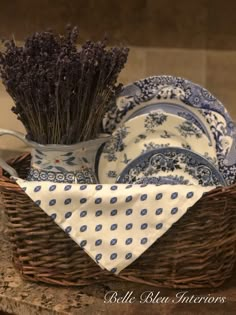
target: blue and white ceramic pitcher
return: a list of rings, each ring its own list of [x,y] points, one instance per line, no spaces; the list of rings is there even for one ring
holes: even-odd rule
[[[5,135],[12,135],[23,141],[27,146],[31,147],[31,156],[32,156],[29,174],[28,175],[27,180],[32,181],[48,181],[66,183],[77,183],[81,184],[86,183],[97,183],[95,168],[95,160],[98,149],[103,143],[107,141],[109,137],[105,134],[99,138],[71,145],[64,145],[52,144],[42,145],[32,141],[27,140],[26,136],[19,132],[3,129],[0,128],[0,136]],[[8,172],[12,176],[19,177],[16,171],[2,159],[0,157],[0,166]]]

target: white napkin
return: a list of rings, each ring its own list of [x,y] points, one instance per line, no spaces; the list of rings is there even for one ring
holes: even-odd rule
[[[214,187],[189,186],[181,185],[164,185],[160,186],[150,185],[132,185],[122,184],[86,185],[45,182],[29,182],[15,177],[16,181],[29,197],[59,225],[100,267],[116,274],[129,265],[134,261],[144,252],[176,222],[186,213],[187,209],[196,203],[204,193],[214,189]]]

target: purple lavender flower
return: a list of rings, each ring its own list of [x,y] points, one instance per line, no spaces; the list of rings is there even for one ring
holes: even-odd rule
[[[114,104],[114,99],[122,87],[117,83],[118,75],[126,63],[129,50],[125,47],[115,47],[108,49],[106,39],[97,42],[87,41],[78,49],[76,45],[78,37],[78,31],[76,27],[67,26],[66,35],[58,35],[49,30],[45,32],[37,32],[26,39],[24,46],[18,47],[13,40],[5,41],[5,51],[0,53],[0,75],[4,85],[14,101],[13,111],[24,125],[27,131],[27,138],[42,144],[52,143],[65,144],[70,144],[95,138],[102,130],[102,120],[106,111]]]

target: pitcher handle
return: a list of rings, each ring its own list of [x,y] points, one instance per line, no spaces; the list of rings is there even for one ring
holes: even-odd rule
[[[10,135],[15,137],[21,140],[26,144],[28,144],[27,140],[26,139],[24,134],[20,132],[12,131],[13,130],[4,129],[0,128],[0,136],[6,135]],[[6,163],[5,160],[0,157],[0,167],[9,173],[11,176],[18,177],[16,170]]]

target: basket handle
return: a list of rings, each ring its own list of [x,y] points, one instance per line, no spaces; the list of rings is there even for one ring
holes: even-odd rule
[[[17,177],[19,177],[18,174],[14,168],[13,168],[9,165],[1,158],[0,159],[0,167],[6,171],[12,176]]]
[[[0,128],[0,136],[6,135],[10,135],[15,137],[21,140],[26,144],[29,145],[28,141],[26,139],[24,134],[19,132],[14,131],[6,129],[4,129]],[[9,165],[0,157],[0,167],[9,173],[11,176],[18,177],[16,170]]]

